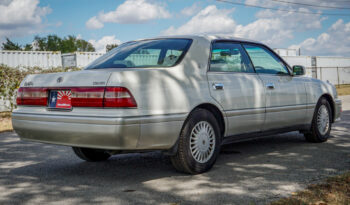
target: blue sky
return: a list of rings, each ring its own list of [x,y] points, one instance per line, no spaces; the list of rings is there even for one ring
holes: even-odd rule
[[[350,16],[313,15],[255,8],[237,5],[211,0],[196,1],[184,0],[107,0],[101,1],[89,0],[4,0],[0,2],[0,43],[6,37],[22,44],[30,43],[35,35],[44,36],[48,34],[56,34],[60,36],[74,35],[90,41],[99,51],[104,50],[105,43],[118,43],[141,38],[170,34],[215,33],[227,34],[262,41],[274,48],[300,48],[305,55],[333,55],[350,56]],[[338,13],[350,15],[350,10],[338,9],[329,9],[318,7],[312,7],[269,0],[228,0],[228,1],[295,11],[327,13]],[[283,0],[288,2],[330,7],[350,7],[350,2],[335,2],[324,0]]]

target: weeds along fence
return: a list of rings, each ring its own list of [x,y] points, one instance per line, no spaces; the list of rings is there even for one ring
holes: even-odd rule
[[[62,72],[67,72],[71,71],[80,70],[80,68],[67,68],[57,67],[53,68],[45,69],[38,67],[28,67],[14,68],[4,65],[0,65],[0,86],[1,84],[0,91],[0,112],[7,111],[11,111],[15,106],[15,98],[17,93],[17,89],[22,81],[26,75],[33,74],[45,73]]]

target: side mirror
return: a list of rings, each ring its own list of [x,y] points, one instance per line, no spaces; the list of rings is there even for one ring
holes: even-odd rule
[[[306,71],[305,72],[305,67],[300,65],[294,65],[293,68],[293,75],[297,75],[297,76],[301,75],[305,75]]]

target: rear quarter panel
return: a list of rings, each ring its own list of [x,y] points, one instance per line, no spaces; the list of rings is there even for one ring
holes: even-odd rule
[[[210,45],[209,41],[195,39],[181,63],[173,67],[163,68],[127,69],[112,73],[108,82],[108,86],[122,86],[128,88],[133,95],[138,105],[134,111],[123,111],[134,115],[145,116],[145,121],[140,121],[140,139],[138,143],[139,148],[145,147],[166,148],[165,144],[175,144],[185,120],[193,109],[197,106],[204,103],[209,103],[215,105],[221,110],[221,108],[211,96],[209,90],[206,73],[208,64],[209,50]],[[147,116],[165,116],[160,120],[147,121]]]
[[[210,45],[208,41],[194,40],[190,48],[182,62],[174,67],[162,68],[134,69],[125,69],[125,70],[112,73],[108,82],[108,86],[123,86],[128,88],[135,98],[138,105],[138,111],[140,115],[161,115],[168,114],[189,113],[193,108],[202,103],[211,103],[216,105],[216,103],[211,97],[209,91],[206,74],[207,70],[207,65],[209,54],[209,47]]]

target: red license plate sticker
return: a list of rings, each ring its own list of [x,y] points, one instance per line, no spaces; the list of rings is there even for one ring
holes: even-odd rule
[[[51,91],[50,94],[50,98],[49,107],[52,108],[70,109],[71,109],[72,105],[71,104],[71,96],[72,94],[70,90],[59,90],[57,91]]]

